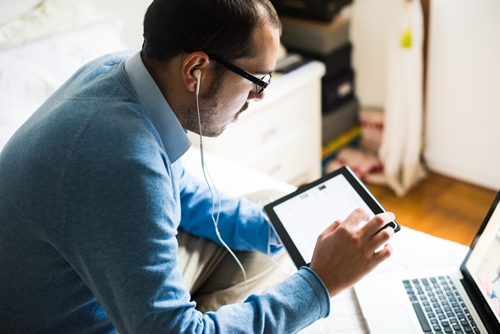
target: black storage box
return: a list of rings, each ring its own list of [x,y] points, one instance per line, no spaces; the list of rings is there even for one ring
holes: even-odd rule
[[[351,67],[351,63],[352,47],[351,43],[348,43],[326,56],[316,54],[308,52],[300,51],[292,48],[288,51],[296,52],[302,54],[304,57],[318,60],[324,63],[326,67],[326,72],[324,76],[323,75],[323,80],[327,80],[336,76],[343,72],[349,71]]]
[[[271,0],[278,14],[287,15],[295,17],[324,22],[330,22],[333,18],[335,14],[339,12],[342,7],[352,2],[352,0]]]
[[[354,72],[350,69],[332,78],[328,79],[322,78],[322,108],[323,112],[326,112],[335,108],[336,108],[354,97]]]

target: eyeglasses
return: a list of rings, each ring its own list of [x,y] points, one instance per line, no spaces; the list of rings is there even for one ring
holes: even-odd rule
[[[250,81],[256,85],[256,91],[259,96],[271,82],[272,76],[271,72],[267,74],[260,79],[240,68],[208,52],[205,52],[209,57],[215,60],[228,69],[233,72],[237,74]],[[187,49],[186,52],[195,52],[195,50],[191,49]]]

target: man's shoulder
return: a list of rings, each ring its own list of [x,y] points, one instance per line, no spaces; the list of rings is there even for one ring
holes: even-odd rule
[[[121,51],[113,53],[103,55],[93,60],[82,66],[81,70],[94,70],[98,68],[104,71],[109,70],[114,66],[118,65],[125,62],[125,61],[136,53],[136,51],[130,50],[124,50],[126,51]]]
[[[122,100],[125,96],[134,94],[133,90],[127,79],[124,69],[125,61],[134,54],[132,51],[124,51],[116,53],[107,54],[91,61],[84,65],[68,79],[68,81],[60,88],[64,94],[65,98],[76,99],[100,99],[113,100],[117,99]]]

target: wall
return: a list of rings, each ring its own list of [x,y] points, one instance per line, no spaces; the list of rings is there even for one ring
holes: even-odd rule
[[[424,158],[429,168],[433,171],[492,189],[500,189],[500,154],[496,146],[500,139],[500,0],[431,0],[428,62],[427,95]],[[353,58],[353,65],[356,71],[356,91],[362,106],[385,107],[385,63],[388,26],[390,17],[390,7],[396,0],[354,0],[351,39],[354,45]]]
[[[496,190],[500,189],[500,94],[500,0],[432,0],[431,5],[428,75],[427,110],[425,145],[424,156],[430,168],[435,171]]]

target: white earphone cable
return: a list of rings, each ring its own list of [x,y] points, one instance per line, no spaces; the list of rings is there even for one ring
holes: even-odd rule
[[[200,152],[201,164],[203,175],[209,189],[211,195],[212,203],[212,210],[211,214],[212,220],[214,224],[216,234],[218,238],[221,243],[228,251],[236,261],[241,270],[243,275],[244,281],[243,289],[237,297],[235,302],[241,297],[246,289],[247,279],[245,270],[243,266],[237,257],[233,252],[223,240],[220,234],[218,227],[219,218],[220,214],[221,200],[212,178],[204,161],[203,148],[202,133],[200,112],[199,103],[199,96],[200,76],[197,77],[196,102],[197,112],[198,114],[199,132]],[[217,198],[217,213],[215,216],[215,208],[214,191]],[[213,190],[209,180],[209,178],[213,186]]]

